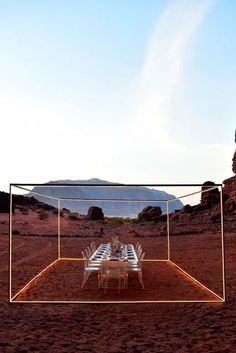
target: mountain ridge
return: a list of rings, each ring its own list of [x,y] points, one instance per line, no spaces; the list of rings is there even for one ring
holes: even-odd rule
[[[69,209],[73,212],[77,212],[81,214],[87,214],[88,208],[91,206],[97,206],[102,208],[105,215],[110,216],[137,217],[137,214],[142,211],[143,208],[150,205],[155,206],[160,206],[163,213],[166,213],[166,203],[163,201],[174,199],[175,196],[166,192],[143,186],[127,186],[124,184],[107,181],[95,178],[84,180],[72,180],[68,179],[60,180],[52,180],[46,183],[41,186],[37,186],[33,188],[31,193],[24,195],[27,196],[33,196],[40,201],[44,202],[57,207],[58,202],[55,200],[44,197],[45,196],[36,195],[35,192],[52,197],[59,198],[67,198],[70,200],[61,200],[61,208],[65,208]],[[183,205],[181,201],[177,200],[170,203],[169,211],[171,212],[177,209],[181,209]],[[43,185],[56,185],[59,184],[67,184],[71,187],[64,186],[56,187],[57,186],[49,187],[50,186],[44,187]],[[78,199],[104,199],[101,201],[89,201],[75,200]],[[70,186],[74,184],[88,184],[91,186]],[[124,200],[128,199],[133,201],[117,201],[117,199]],[[116,199],[116,201],[109,201],[109,199]]]

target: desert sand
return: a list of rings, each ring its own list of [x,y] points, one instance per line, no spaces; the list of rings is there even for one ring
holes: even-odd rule
[[[34,304],[8,303],[8,234],[0,235],[0,307],[1,313],[0,352],[53,352],[108,352],[112,353],[135,352],[168,352],[184,353],[189,352],[208,352],[219,353],[236,352],[236,302],[235,298],[236,290],[235,264],[236,254],[236,240],[235,233],[225,233],[226,255],[226,303],[185,303],[105,304]],[[131,225],[103,225],[104,236],[95,236],[95,231],[102,225],[97,222],[92,233],[85,236],[62,236],[61,241],[62,257],[80,258],[82,249],[93,239],[97,245],[109,241],[111,234],[119,235],[121,241],[135,244],[139,240],[146,254],[146,258],[152,261],[143,263],[144,291],[134,273],[130,275],[128,289],[122,289],[120,294],[114,289],[109,289],[105,295],[103,289],[97,289],[97,276],[91,276],[82,291],[80,287],[82,279],[82,262],[63,260],[53,266],[16,299],[21,300],[99,300],[133,300],[167,299],[171,300],[181,298],[196,300],[215,299],[210,293],[192,282],[177,270],[164,262],[153,262],[155,258],[165,260],[167,252],[165,236],[151,236],[135,237],[130,229]],[[220,242],[219,233],[209,233],[171,236],[171,258],[193,276],[220,295],[222,295],[222,282]],[[34,235],[15,235],[13,237],[13,274],[12,289],[13,295],[41,270],[57,258],[57,238],[51,234],[38,236]],[[144,233],[153,233],[152,226],[146,226]]]

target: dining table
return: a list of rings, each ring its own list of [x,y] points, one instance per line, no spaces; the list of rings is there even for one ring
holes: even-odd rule
[[[91,256],[89,260],[92,261],[96,261],[96,262],[105,260],[116,261],[122,261],[133,262],[137,263],[138,259],[135,249],[133,245],[134,244],[122,244],[121,248],[116,252],[112,252],[110,243],[102,243],[104,244],[100,244],[93,254]]]

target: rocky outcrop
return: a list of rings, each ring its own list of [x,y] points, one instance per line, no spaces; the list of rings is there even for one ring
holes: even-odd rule
[[[0,192],[0,213],[9,213],[10,207],[10,196],[9,194],[4,192]],[[15,204],[13,204],[13,211],[14,213],[15,205]]]
[[[236,210],[236,175],[223,181],[223,193],[225,202],[224,203],[224,211],[230,213]]]
[[[29,197],[21,195],[13,194],[12,195],[12,209],[14,213],[15,209],[16,208],[17,208],[23,213],[27,213],[27,210],[32,209],[42,209],[48,211],[57,211],[57,208],[53,206],[43,202],[38,201],[35,197]],[[10,193],[0,192],[0,213],[9,213],[10,207]]]
[[[158,221],[162,213],[162,211],[160,207],[158,206],[146,206],[138,215],[139,222],[140,221]]]
[[[236,152],[235,150],[232,161],[233,162],[232,165],[232,170],[235,175],[236,173]]]
[[[218,188],[210,189],[210,188],[215,186],[215,183],[211,181],[207,181],[203,183],[202,188],[201,201],[200,205],[204,207],[201,208],[205,209],[210,208],[216,204],[220,202],[220,194]],[[211,190],[208,190],[209,189]]]
[[[102,220],[104,219],[104,215],[102,209],[99,207],[95,206],[91,206],[88,211],[87,218],[87,219],[96,220]]]
[[[224,210],[225,212],[230,214],[236,211],[236,175],[234,176],[223,181],[223,188],[224,206]],[[236,152],[235,150],[232,160],[232,172],[236,174]],[[235,144],[236,142],[236,129],[235,131]]]
[[[223,181],[223,193],[226,197],[224,198],[229,199],[230,199],[236,202],[236,175]]]
[[[192,213],[193,211],[193,207],[191,205],[187,204],[186,204],[183,209],[184,212],[188,213]]]

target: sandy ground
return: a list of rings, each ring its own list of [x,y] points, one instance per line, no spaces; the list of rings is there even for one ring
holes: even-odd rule
[[[21,353],[34,352],[97,352],[124,353],[154,352],[177,353],[193,352],[202,353],[208,352],[219,353],[236,352],[236,302],[235,298],[236,288],[235,266],[236,262],[236,234],[226,234],[226,255],[227,303],[176,303],[142,304],[32,304],[8,303],[8,237],[4,235],[0,236],[0,322],[0,352],[7,353],[17,352]],[[221,290],[221,281],[219,235],[209,235],[177,236],[171,237],[172,247],[172,259],[194,276],[219,294]],[[57,239],[53,237],[17,236],[13,237],[13,293],[15,293],[42,269],[57,257]],[[73,299],[78,296],[78,288],[81,281],[80,262],[62,261],[43,276],[39,282],[24,294],[28,298],[38,296],[48,298],[53,295],[57,299],[66,294]],[[159,268],[145,262],[143,273],[146,290],[142,290],[136,277],[129,278],[129,292],[122,291],[120,296],[151,294],[152,284],[156,281],[158,292],[165,287],[172,294],[181,294],[204,295],[203,291],[164,263]],[[98,243],[109,240],[110,233],[103,238],[62,238],[62,256],[79,257],[81,250],[93,239]],[[163,237],[140,239],[147,256],[152,259],[156,256],[162,259],[166,258],[166,244]],[[98,293],[96,286],[96,277],[90,277],[82,294],[89,297],[91,290]],[[127,242],[135,243],[137,240],[127,233],[123,236]],[[106,295],[119,296],[115,289]],[[104,298],[102,289],[98,294]],[[68,286],[72,289],[69,293]],[[70,281],[70,287],[66,282]]]

